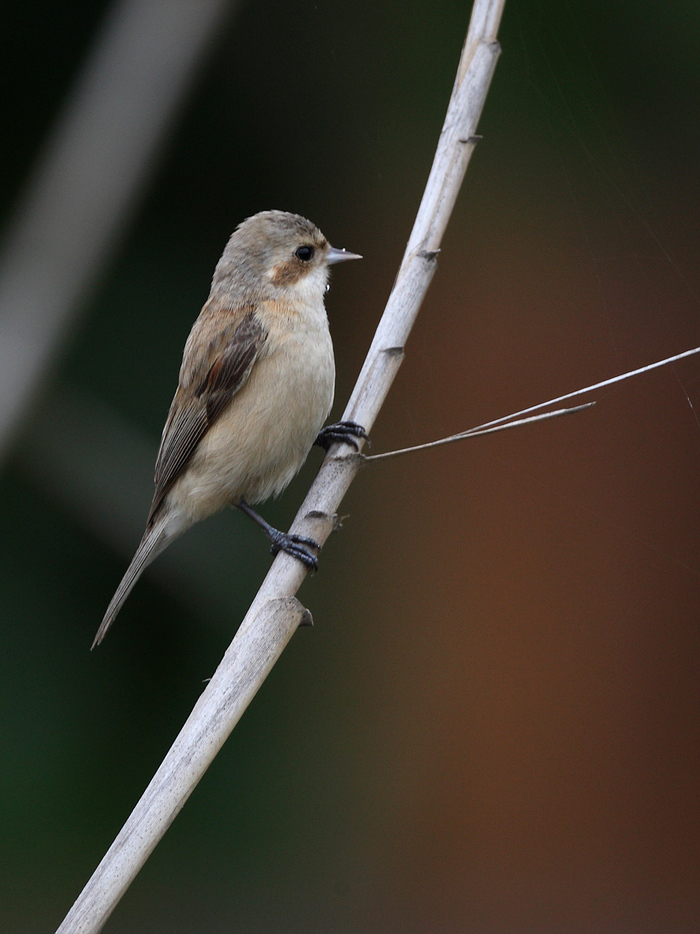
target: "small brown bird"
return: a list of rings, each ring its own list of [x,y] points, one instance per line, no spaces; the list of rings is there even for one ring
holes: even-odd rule
[[[188,527],[229,505],[236,506],[258,523],[271,541],[273,554],[282,549],[315,570],[318,561],[308,548],[320,548],[314,540],[274,530],[251,506],[281,493],[302,466],[314,442],[326,448],[340,440],[358,448],[356,438],[367,438],[363,428],[349,421],[321,429],[333,403],[335,374],[334,355],[324,303],[330,264],[362,257],[331,246],[317,227],[301,216],[279,211],[257,213],[240,224],[230,238],[214,272],[210,294],[186,341],[177,389],[164,428],[155,468],[155,490],[143,538],[106,612],[92,646],[99,645],[144,568]]]

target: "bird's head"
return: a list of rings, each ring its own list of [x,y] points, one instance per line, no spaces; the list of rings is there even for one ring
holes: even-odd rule
[[[216,268],[212,287],[241,291],[240,297],[266,297],[266,293],[316,293],[322,295],[327,283],[329,266],[342,261],[362,258],[356,254],[332,247],[322,233],[313,223],[298,215],[280,211],[265,211],[249,217],[239,225],[232,235]]]

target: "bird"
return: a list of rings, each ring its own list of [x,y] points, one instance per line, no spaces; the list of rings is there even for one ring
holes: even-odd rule
[[[273,554],[281,550],[299,559],[310,570],[317,570],[319,544],[312,539],[275,530],[252,507],[282,492],[303,465],[314,442],[327,449],[335,442],[346,442],[358,451],[358,439],[368,440],[365,430],[349,420],[322,428],[334,402],[335,360],[324,301],[331,265],[363,257],[332,246],[316,226],[300,215],[275,210],[260,212],[242,221],[231,235],[214,271],[209,295],[185,343],[177,388],[166,420],[155,465],[154,493],[143,537],[109,605],[91,647],[101,643],[142,572],[176,538],[194,524],[228,506],[236,507],[255,521],[269,538]]]

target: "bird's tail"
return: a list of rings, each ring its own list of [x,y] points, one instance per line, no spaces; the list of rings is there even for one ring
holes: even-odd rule
[[[144,570],[170,543],[183,529],[174,529],[166,516],[161,516],[146,530],[134,556],[109,605],[90,649],[101,643],[135,584]]]

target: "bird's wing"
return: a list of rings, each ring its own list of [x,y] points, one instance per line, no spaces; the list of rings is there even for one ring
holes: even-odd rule
[[[214,341],[188,341],[178,388],[165,425],[155,468],[155,490],[148,520],[150,524],[168,492],[188,462],[202,438],[245,383],[266,339],[266,331],[255,314],[249,311],[233,329],[223,329]],[[202,344],[207,349],[201,354]],[[188,354],[189,347],[194,349]]]

